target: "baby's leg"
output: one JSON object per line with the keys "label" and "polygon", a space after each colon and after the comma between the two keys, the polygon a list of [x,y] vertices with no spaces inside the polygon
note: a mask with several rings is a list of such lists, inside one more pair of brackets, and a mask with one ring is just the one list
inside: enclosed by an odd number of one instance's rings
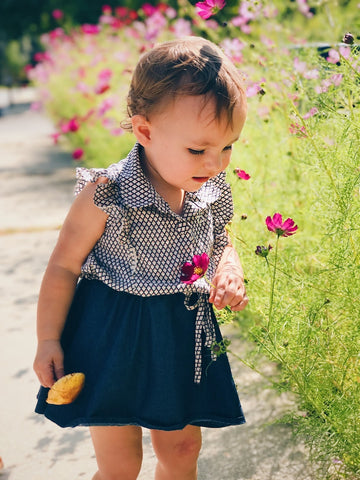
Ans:
{"label": "baby's leg", "polygon": [[196,480],[197,476],[197,462],[201,447],[201,431],[199,427],[189,425],[182,430],[170,431],[151,430],[152,444],[158,460],[155,477],[156,480]]}
{"label": "baby's leg", "polygon": [[98,467],[98,471],[93,478],[93,480],[136,480],[141,469],[142,457],[142,431],[140,427],[134,426],[124,426],[120,427],[114,426],[97,426],[90,427],[90,431],[95,451]]}

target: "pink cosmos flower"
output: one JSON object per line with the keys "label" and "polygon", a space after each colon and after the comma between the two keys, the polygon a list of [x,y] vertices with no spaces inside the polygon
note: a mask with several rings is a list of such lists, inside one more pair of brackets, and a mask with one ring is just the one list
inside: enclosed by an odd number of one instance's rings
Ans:
{"label": "pink cosmos flower", "polygon": [[247,99],[256,95],[260,92],[262,87],[261,88],[260,84],[254,82],[246,88],[246,93]]}
{"label": "pink cosmos flower", "polygon": [[173,25],[173,30],[175,37],[180,38],[184,36],[190,36],[192,32],[191,26],[190,22],[182,18],[178,18]]}
{"label": "pink cosmos flower", "polygon": [[62,19],[64,15],[63,11],[59,9],[54,9],[56,10],[53,10],[52,14],[53,18],[57,20],[61,20]]}
{"label": "pink cosmos flower", "polygon": [[85,24],[81,26],[81,29],[82,33],[90,35],[95,35],[99,33],[100,31],[100,30],[99,26],[95,25],[87,24]]}
{"label": "pink cosmos flower", "polygon": [[110,69],[106,68],[106,69],[101,70],[98,75],[98,78],[99,80],[108,81],[110,80],[113,74],[113,71]]}
{"label": "pink cosmos flower", "polygon": [[119,20],[114,18],[112,15],[101,15],[99,19],[99,23],[106,25],[106,24],[109,25],[113,26],[115,22],[116,24]]}
{"label": "pink cosmos flower", "polygon": [[309,70],[303,73],[304,78],[309,79],[315,79],[319,78],[320,74],[319,70],[315,68],[310,70]]}
{"label": "pink cosmos flower", "polygon": [[33,111],[41,111],[42,107],[42,106],[41,102],[33,102],[30,107],[30,110]]}
{"label": "pink cosmos flower", "polygon": [[246,21],[246,22],[254,20],[260,16],[262,10],[262,6],[261,2],[254,0],[243,0],[240,4],[239,9],[239,13]]}
{"label": "pink cosmos flower", "polygon": [[154,6],[148,3],[146,3],[141,6],[143,7],[141,7],[145,15],[149,17],[150,16],[154,14],[157,10],[158,9]]}
{"label": "pink cosmos flower", "polygon": [[311,18],[313,15],[308,4],[307,5],[307,0],[297,0],[298,8],[301,13],[308,18]]}
{"label": "pink cosmos flower", "polygon": [[214,15],[225,6],[225,0],[206,0],[202,2],[197,2],[195,6],[196,8],[196,12],[201,18],[206,19],[210,18],[213,14]]}
{"label": "pink cosmos flower", "polygon": [[351,52],[351,48],[347,46],[340,46],[339,48],[339,52],[345,59],[349,60]]}
{"label": "pink cosmos flower", "polygon": [[334,49],[330,49],[328,53],[328,57],[325,59],[330,63],[335,64],[339,62],[340,60],[340,55],[338,51]]}
{"label": "pink cosmos flower", "polygon": [[297,123],[292,123],[291,125],[290,123],[289,130],[290,134],[296,135],[298,137],[307,137],[306,129],[304,125],[300,125]]}
{"label": "pink cosmos flower", "polygon": [[80,127],[79,123],[76,117],[73,117],[68,121],[64,123],[62,123],[60,127],[61,133],[65,134],[69,132],[76,132]]}
{"label": "pink cosmos flower", "polygon": [[114,107],[115,103],[115,99],[113,98],[107,98],[99,105],[97,113],[100,117],[104,116],[107,111],[112,109]]}
{"label": "pink cosmos flower", "polygon": [[52,138],[55,145],[58,144],[59,139],[61,135],[61,133],[60,132],[57,132],[50,134],[51,139]]}
{"label": "pink cosmos flower", "polygon": [[294,225],[294,221],[290,218],[286,219],[283,223],[282,219],[282,215],[279,213],[275,213],[272,218],[270,216],[266,217],[266,224],[269,231],[276,233],[279,237],[281,236],[286,237],[290,236],[294,234],[298,228],[298,226]]}
{"label": "pink cosmos flower", "polygon": [[334,74],[330,79],[334,86],[339,86],[341,83],[343,79],[343,74],[339,73],[340,74]]}
{"label": "pink cosmos flower", "polygon": [[28,64],[24,66],[24,71],[26,75],[33,69],[33,66],[30,64]]}
{"label": "pink cosmos flower", "polygon": [[319,112],[320,111],[316,108],[318,107],[312,107],[307,113],[302,116],[304,117],[302,118],[307,119],[313,116]]}
{"label": "pink cosmos flower", "polygon": [[72,153],[72,158],[75,160],[79,160],[83,157],[84,153],[84,150],[81,148],[79,148],[75,150]]}
{"label": "pink cosmos flower", "polygon": [[61,28],[59,27],[49,32],[49,38],[52,43],[58,39],[67,37],[66,36],[64,30]]}
{"label": "pink cosmos flower", "polygon": [[232,61],[241,63],[243,59],[242,50],[244,48],[245,44],[241,42],[242,41],[237,38],[232,39],[228,38],[225,38],[221,43],[221,47],[223,48],[226,55],[232,59]]}
{"label": "pink cosmos flower", "polygon": [[76,117],[74,117],[68,121],[68,127],[69,131],[74,132],[76,132],[79,128],[80,126]]}
{"label": "pink cosmos flower", "polygon": [[36,62],[39,62],[52,61],[51,55],[47,52],[38,52],[34,54],[34,57],[33,57]]}
{"label": "pink cosmos flower", "polygon": [[194,255],[191,263],[187,262],[182,266],[181,275],[180,279],[182,283],[189,284],[193,284],[195,281],[204,276],[208,268],[209,263],[209,259],[208,254],[204,253],[200,255]]}
{"label": "pink cosmos flower", "polygon": [[252,177],[250,175],[243,170],[236,167],[235,172],[239,178],[244,180],[248,180]]}
{"label": "pink cosmos flower", "polygon": [[145,24],[146,28],[146,32],[145,36],[146,40],[155,40],[163,29],[167,26],[167,21],[163,14],[159,11],[157,11],[152,15],[146,19]]}
{"label": "pink cosmos flower", "polygon": [[100,95],[106,92],[106,91],[110,89],[110,85],[106,82],[100,82],[95,86],[94,90],[95,94]]}
{"label": "pink cosmos flower", "polygon": [[102,11],[104,15],[111,15],[112,13],[112,7],[108,5],[103,5],[102,7]]}
{"label": "pink cosmos flower", "polygon": [[121,18],[123,18],[127,16],[129,11],[127,7],[123,7],[121,6],[115,8],[115,15]]}

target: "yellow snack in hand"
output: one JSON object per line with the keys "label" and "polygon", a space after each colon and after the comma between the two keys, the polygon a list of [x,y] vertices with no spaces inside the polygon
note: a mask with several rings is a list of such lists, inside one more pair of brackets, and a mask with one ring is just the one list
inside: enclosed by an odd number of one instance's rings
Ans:
{"label": "yellow snack in hand", "polygon": [[85,375],[82,373],[71,373],[57,380],[51,388],[48,393],[47,402],[48,404],[61,405],[68,404],[74,401],[80,393],[84,385],[85,379]]}

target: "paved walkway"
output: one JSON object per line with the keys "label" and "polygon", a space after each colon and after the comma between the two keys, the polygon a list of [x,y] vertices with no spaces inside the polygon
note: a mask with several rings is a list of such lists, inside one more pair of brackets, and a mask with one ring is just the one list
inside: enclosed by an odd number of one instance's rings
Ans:
{"label": "paved walkway", "polygon": [[[28,111],[19,105],[7,111],[0,119],[0,298],[1,317],[0,324],[0,383],[1,387],[0,412],[0,454],[6,467],[0,471],[0,480],[89,480],[97,468],[87,428],[61,429],[33,412],[38,383],[32,368],[35,346],[35,315],[37,296],[42,275],[58,234],[57,228],[62,222],[71,202],[74,183],[74,166],[68,154],[59,151],[53,146],[49,135],[53,130],[51,124],[39,113]],[[287,394],[280,395],[270,389],[264,379],[235,360],[232,364],[247,420],[247,425],[222,429],[203,429],[203,448],[199,462],[199,480],[309,480],[313,478],[303,446],[295,443],[288,425],[270,424],[291,408],[292,402]],[[152,480],[155,462],[148,432],[144,430],[144,461],[139,480]],[[234,337],[232,347],[241,354],[247,346]],[[275,366],[268,365],[269,372]]]}

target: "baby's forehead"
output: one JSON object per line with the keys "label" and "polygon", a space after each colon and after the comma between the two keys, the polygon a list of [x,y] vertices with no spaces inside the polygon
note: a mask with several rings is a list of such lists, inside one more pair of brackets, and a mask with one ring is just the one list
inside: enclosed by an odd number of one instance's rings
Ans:
{"label": "baby's forehead", "polygon": [[[229,109],[224,105],[221,109],[221,103],[219,109],[219,104],[217,100],[216,95],[211,92],[211,93],[200,95],[177,94],[165,96],[153,110],[153,113],[167,116],[172,114],[175,111],[180,111],[188,113],[202,121],[209,124],[213,122],[222,123],[225,121],[227,122],[231,119],[229,115]],[[239,94],[239,98],[234,101],[231,111],[232,115],[245,115],[246,109],[243,104],[242,99]]]}

